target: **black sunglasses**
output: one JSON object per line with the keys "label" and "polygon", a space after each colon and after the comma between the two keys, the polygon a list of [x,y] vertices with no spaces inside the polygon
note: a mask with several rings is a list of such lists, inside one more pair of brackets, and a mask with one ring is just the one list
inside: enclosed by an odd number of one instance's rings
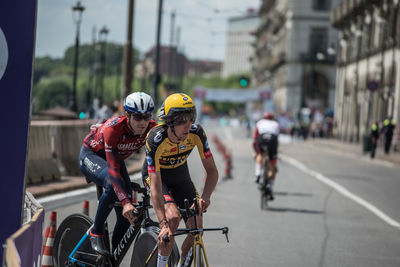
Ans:
{"label": "black sunglasses", "polygon": [[130,115],[132,116],[135,121],[139,121],[143,120],[147,121],[151,119],[152,115],[151,113],[139,114],[141,113],[131,113]]}
{"label": "black sunglasses", "polygon": [[173,125],[177,126],[178,125],[183,125],[187,123],[188,121],[192,121],[190,122],[194,123],[194,118],[193,114],[185,114],[178,116],[172,121]]}

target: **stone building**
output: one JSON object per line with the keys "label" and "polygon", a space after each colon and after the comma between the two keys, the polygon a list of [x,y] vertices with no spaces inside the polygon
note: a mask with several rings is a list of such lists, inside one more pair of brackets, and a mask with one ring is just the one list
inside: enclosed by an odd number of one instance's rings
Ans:
{"label": "stone building", "polygon": [[250,57],[254,54],[254,49],[252,45],[254,41],[254,37],[252,33],[256,28],[259,23],[258,13],[254,9],[249,9],[246,15],[230,18],[228,21],[228,29],[226,39],[226,45],[225,60],[223,65],[222,74],[223,77],[227,77],[234,74],[248,74],[251,70],[251,66]]}
{"label": "stone building", "polygon": [[400,113],[400,71],[398,67],[400,62],[399,45],[400,31],[399,0],[343,0],[331,13],[331,24],[339,30],[338,74],[336,92],[335,115],[337,125],[336,134],[344,140],[358,142],[365,133],[369,134],[369,129],[372,122],[377,121],[381,122],[389,116],[393,116],[398,126]]}
{"label": "stone building", "polygon": [[294,116],[300,111],[301,107],[308,107],[314,110],[325,111],[334,107],[334,95],[336,75],[335,60],[335,52],[337,40],[337,31],[330,25],[330,9],[339,3],[339,0],[304,0],[300,1],[294,0],[264,0],[259,11],[260,19],[260,25],[254,33],[256,37],[255,48],[255,53],[252,60],[252,78],[257,86],[270,85],[274,91],[274,98],[276,113],[291,111]]}

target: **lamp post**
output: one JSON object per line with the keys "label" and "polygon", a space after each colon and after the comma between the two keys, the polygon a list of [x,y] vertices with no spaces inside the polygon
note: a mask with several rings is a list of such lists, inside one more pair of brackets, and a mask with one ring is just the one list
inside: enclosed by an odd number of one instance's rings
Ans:
{"label": "lamp post", "polygon": [[155,64],[154,76],[153,81],[154,85],[153,92],[153,99],[156,107],[158,107],[158,87],[160,80],[159,67],[160,47],[160,41],[161,27],[161,23],[163,4],[163,0],[159,0],[158,10],[157,23],[157,30],[156,39],[154,64]]}
{"label": "lamp post", "polygon": [[106,63],[106,41],[107,35],[109,32],[109,31],[105,25],[100,29],[99,34],[99,41],[101,45],[100,60],[101,69],[100,78],[100,101],[102,105],[103,103],[104,86],[104,82]]}
{"label": "lamp post", "polygon": [[78,1],[76,5],[72,7],[73,14],[73,18],[76,25],[76,29],[75,48],[74,62],[73,77],[72,98],[72,110],[77,113],[77,104],[76,93],[77,73],[78,66],[79,48],[79,41],[80,25],[82,21],[82,14],[85,9],[85,7],[81,5],[80,1]]}

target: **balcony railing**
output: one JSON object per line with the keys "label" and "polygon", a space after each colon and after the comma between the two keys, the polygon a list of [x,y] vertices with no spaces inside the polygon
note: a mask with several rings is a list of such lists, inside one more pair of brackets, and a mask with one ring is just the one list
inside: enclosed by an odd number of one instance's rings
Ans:
{"label": "balcony railing", "polygon": [[381,0],[343,0],[340,5],[339,5],[331,11],[330,17],[331,21],[331,24],[335,27],[339,28],[344,24],[347,19],[351,19],[355,17],[354,15],[360,14],[366,7],[371,5],[373,4],[377,4],[381,3]]}

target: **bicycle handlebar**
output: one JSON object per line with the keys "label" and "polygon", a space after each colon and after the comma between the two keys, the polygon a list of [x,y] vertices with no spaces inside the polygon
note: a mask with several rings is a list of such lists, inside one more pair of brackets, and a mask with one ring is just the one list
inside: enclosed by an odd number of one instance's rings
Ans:
{"label": "bicycle handlebar", "polygon": [[[175,233],[172,234],[172,236],[177,236],[187,234],[197,234],[202,232],[211,231],[222,231],[222,234],[224,234],[228,244],[229,242],[228,234],[229,232],[229,228],[227,227],[223,227],[219,228],[194,228],[190,229],[186,228],[177,229]],[[163,237],[163,241],[167,243],[170,241],[169,237],[166,233]]]}

